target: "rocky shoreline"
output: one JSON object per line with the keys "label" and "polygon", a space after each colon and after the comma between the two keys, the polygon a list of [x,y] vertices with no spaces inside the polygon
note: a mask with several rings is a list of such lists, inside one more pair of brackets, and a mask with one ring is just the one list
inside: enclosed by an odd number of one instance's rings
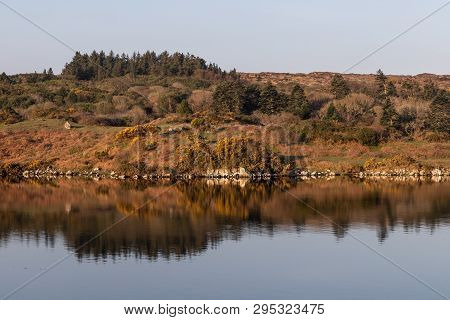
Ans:
{"label": "rocky shoreline", "polygon": [[100,168],[94,168],[91,170],[60,170],[49,167],[44,169],[28,170],[8,170],[3,168],[0,172],[0,177],[9,177],[21,179],[49,178],[68,177],[80,177],[98,179],[114,179],[121,180],[130,179],[139,180],[180,179],[187,180],[197,178],[222,179],[238,179],[267,180],[290,177],[311,178],[327,178],[339,176],[356,177],[362,178],[369,177],[413,177],[417,178],[434,177],[450,177],[450,170],[445,168],[421,169],[415,169],[399,168],[387,170],[350,172],[337,172],[330,170],[320,171],[296,169],[284,174],[278,174],[259,172],[254,172],[250,173],[241,168],[237,170],[228,170],[224,169],[209,171],[203,174],[177,174],[173,172],[161,173],[129,174],[124,174],[119,172],[103,170]]}

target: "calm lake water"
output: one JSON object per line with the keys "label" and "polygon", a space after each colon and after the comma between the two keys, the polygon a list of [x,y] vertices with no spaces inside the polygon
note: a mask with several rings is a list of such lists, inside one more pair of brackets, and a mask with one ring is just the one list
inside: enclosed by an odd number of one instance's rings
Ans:
{"label": "calm lake water", "polygon": [[[259,183],[238,182],[217,184],[211,181],[181,182],[175,184],[139,184],[135,182],[95,181],[62,179],[44,183],[32,182],[10,183],[0,181],[0,296],[4,296],[63,257],[68,258],[9,298],[14,299],[442,299],[439,295],[381,257],[383,255],[422,280],[445,296],[450,296],[450,182],[431,182],[356,180],[345,179]],[[109,227],[101,236],[93,238]]]}

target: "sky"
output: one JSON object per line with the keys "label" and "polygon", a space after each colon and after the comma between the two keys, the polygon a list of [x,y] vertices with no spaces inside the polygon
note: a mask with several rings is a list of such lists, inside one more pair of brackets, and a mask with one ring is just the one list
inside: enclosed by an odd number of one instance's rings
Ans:
{"label": "sky", "polygon": [[[153,50],[159,52],[166,50],[192,53],[217,64],[227,71],[233,68],[243,72],[276,72],[307,73],[317,71],[342,72],[449,0],[380,0],[376,1],[346,0],[244,0],[215,1],[211,0],[115,1],[4,0],[0,0],[0,24],[1,36],[0,71],[9,74],[39,71],[51,67],[57,74],[73,55],[71,50],[54,39],[53,36],[77,51],[88,52],[99,50],[130,53],[137,51]],[[380,68],[387,74],[416,74],[423,73],[450,74],[450,4],[443,9],[353,69],[351,73],[373,73]],[[28,19],[49,32],[53,38],[1,4],[6,3]]]}

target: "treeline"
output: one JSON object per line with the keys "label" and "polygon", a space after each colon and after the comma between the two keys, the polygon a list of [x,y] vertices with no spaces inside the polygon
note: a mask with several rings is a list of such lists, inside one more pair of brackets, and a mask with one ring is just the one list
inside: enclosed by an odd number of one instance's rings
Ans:
{"label": "treeline", "polygon": [[[291,112],[303,120],[312,118],[315,122],[302,130],[303,140],[308,141],[316,138],[337,136],[337,140],[341,140],[342,134],[333,134],[340,131],[355,127],[365,128],[359,133],[364,144],[377,144],[381,137],[393,137],[410,136],[415,133],[427,130],[450,134],[450,93],[443,89],[439,89],[434,82],[428,81],[421,87],[417,82],[408,79],[396,85],[386,77],[382,71],[378,70],[374,87],[362,94],[362,99],[351,97],[352,91],[349,84],[341,74],[335,74],[330,83],[328,91],[334,96],[330,99],[320,102],[308,100],[302,87],[295,83],[289,93],[285,92],[270,83],[260,85],[237,80],[222,81],[217,86],[213,94],[213,100],[212,107],[215,112],[220,113],[230,112],[248,115],[255,111],[259,111],[265,114],[276,114],[280,112]],[[429,108],[424,115],[414,105],[418,100],[429,101]],[[413,98],[415,102],[407,100],[411,105],[398,109],[395,105],[399,100]],[[385,129],[381,132],[367,127],[380,125]],[[376,122],[377,115],[376,108],[380,108],[379,120]],[[324,107],[324,112],[319,112]]]}
{"label": "treeline", "polygon": [[233,81],[222,81],[216,88],[213,94],[213,108],[215,112],[233,112],[241,114],[250,114],[255,111],[259,110],[266,114],[275,114],[284,111],[291,112],[303,119],[309,118],[313,110],[313,106],[306,98],[303,88],[296,83],[289,94],[279,91],[273,84],[269,83],[261,87],[255,84],[249,84],[239,80]]}
{"label": "treeline", "polygon": [[83,54],[76,52],[71,62],[67,63],[62,71],[62,75],[68,75],[73,76],[78,80],[100,80],[106,78],[123,76],[128,74],[132,76],[143,75],[174,76],[191,76],[197,72],[201,72],[203,77],[208,78],[220,78],[226,74],[219,66],[213,63],[208,63],[202,58],[189,54],[185,54],[177,52],[170,54],[167,51],[157,54],[153,51],[147,51],[143,54],[139,53],[134,53],[130,56],[126,54],[116,54],[112,51],[107,54],[103,51],[98,52],[94,51],[90,54]]}

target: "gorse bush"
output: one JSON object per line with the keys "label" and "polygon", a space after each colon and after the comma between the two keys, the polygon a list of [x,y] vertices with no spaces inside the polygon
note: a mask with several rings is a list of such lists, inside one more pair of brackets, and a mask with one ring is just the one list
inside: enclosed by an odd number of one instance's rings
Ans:
{"label": "gorse bush", "polygon": [[138,137],[142,137],[147,135],[150,134],[155,134],[160,132],[161,130],[159,127],[151,125],[140,125],[132,127],[126,128],[122,130],[115,135],[115,140],[117,141],[131,139]]}
{"label": "gorse bush", "polygon": [[279,173],[282,169],[282,162],[280,156],[267,147],[262,145],[261,142],[245,137],[233,137],[231,138],[224,138],[218,141],[214,147],[211,147],[203,141],[199,140],[192,142],[190,145],[181,147],[179,151],[179,160],[177,165],[177,169],[180,173],[187,172],[202,174],[206,173],[207,170],[222,169],[236,170],[242,167],[251,172]]}
{"label": "gorse bush", "polygon": [[195,128],[199,128],[203,126],[206,122],[204,118],[194,118],[191,122],[191,126]]}

